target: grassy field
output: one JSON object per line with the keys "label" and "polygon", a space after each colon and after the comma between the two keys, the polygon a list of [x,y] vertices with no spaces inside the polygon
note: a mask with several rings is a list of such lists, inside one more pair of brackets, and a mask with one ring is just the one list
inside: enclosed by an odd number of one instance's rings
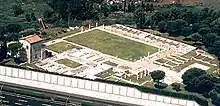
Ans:
{"label": "grassy field", "polygon": [[119,80],[113,77],[110,77],[105,80],[114,81],[115,81]]}
{"label": "grassy field", "polygon": [[58,42],[60,43],[56,43],[48,46],[46,48],[55,52],[60,53],[61,53],[68,50],[75,48],[81,48],[79,47],[78,47],[69,43],[63,42]]}
{"label": "grassy field", "polygon": [[47,71],[45,69],[38,67],[33,63],[24,63],[26,64],[22,64],[21,67],[23,67],[35,69],[43,71]]}
{"label": "grassy field", "polygon": [[48,34],[47,35],[43,37],[44,41],[44,42],[48,42],[48,41],[56,39],[65,37],[79,32],[81,31],[78,29],[69,31],[68,33],[67,28],[49,28],[51,29],[47,29],[44,31]]}
{"label": "grassy field", "polygon": [[98,30],[94,30],[89,32],[88,32],[75,36],[68,38],[65,40],[72,42],[88,47],[101,52],[105,54],[107,54],[118,57],[122,59],[133,61],[139,60],[141,56],[142,57],[147,56],[148,52],[150,52],[150,54],[154,53],[158,51],[158,48],[157,48],[144,44],[134,41],[111,34],[103,31]]}
{"label": "grassy field", "polygon": [[111,70],[108,70],[104,71],[100,73],[99,73],[96,75],[94,76],[97,76],[101,78],[105,78],[110,76],[116,73],[117,72],[115,72]]}
{"label": "grassy field", "polygon": [[62,64],[69,67],[74,68],[81,66],[82,65],[78,63],[68,59],[62,59],[55,61],[60,64]]}

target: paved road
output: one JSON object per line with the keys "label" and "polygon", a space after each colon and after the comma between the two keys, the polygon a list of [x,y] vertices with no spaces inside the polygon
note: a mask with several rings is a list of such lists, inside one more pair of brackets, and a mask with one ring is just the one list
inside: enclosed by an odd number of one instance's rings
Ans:
{"label": "paved road", "polygon": [[[137,105],[131,104],[121,103],[119,102],[104,100],[88,97],[80,95],[72,95],[70,94],[53,91],[49,91],[49,90],[46,91],[43,89],[28,87],[10,83],[0,82],[0,86],[1,88],[3,84],[4,85],[2,91],[1,93],[0,91],[0,103],[8,105],[12,105],[33,106],[73,106],[83,106],[86,102],[86,104],[90,104],[86,106],[135,106]],[[16,93],[6,92],[5,93],[4,88],[12,88],[18,90],[27,90],[28,92],[32,91],[33,92],[37,92],[51,97],[51,99],[46,99],[34,97]],[[61,100],[61,99],[66,101],[58,101],[56,100]]]}

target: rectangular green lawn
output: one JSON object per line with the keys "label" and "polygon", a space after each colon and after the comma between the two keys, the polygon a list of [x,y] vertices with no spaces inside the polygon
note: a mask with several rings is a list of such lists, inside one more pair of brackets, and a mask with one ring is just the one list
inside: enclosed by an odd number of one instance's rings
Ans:
{"label": "rectangular green lawn", "polygon": [[80,49],[81,48],[75,45],[69,44],[71,43],[63,42],[64,41],[60,42],[50,45],[46,47],[48,49],[58,53],[62,53],[63,52],[71,49],[76,48]]}
{"label": "rectangular green lawn", "polygon": [[143,57],[148,55],[148,53],[149,51],[151,55],[152,54],[158,51],[158,48],[147,45],[139,42],[133,41],[129,39],[124,38],[110,33],[98,30],[94,30],[92,31],[91,31],[74,36],[66,39],[65,40],[78,44],[82,45],[101,52],[105,54],[111,55],[125,60],[135,61],[140,59],[140,57]]}
{"label": "rectangular green lawn", "polygon": [[78,63],[68,59],[62,59],[55,61],[60,64],[62,64],[66,66],[71,68],[75,68],[80,66],[82,65]]}
{"label": "rectangular green lawn", "polygon": [[[44,42],[46,42],[56,39],[61,38],[72,35],[73,34],[80,32],[80,30],[78,29],[73,30],[69,31],[67,31],[67,28],[49,28],[51,29],[47,29],[46,28],[45,33],[48,35],[44,36],[43,37]],[[67,32],[62,32],[65,31]]]}

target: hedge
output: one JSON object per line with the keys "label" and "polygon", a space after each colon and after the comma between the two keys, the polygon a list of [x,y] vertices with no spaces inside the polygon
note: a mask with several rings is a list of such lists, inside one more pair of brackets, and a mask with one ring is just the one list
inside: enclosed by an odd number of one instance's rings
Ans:
{"label": "hedge", "polygon": [[[142,92],[154,94],[156,94],[160,95],[173,97],[183,99],[191,100],[195,101],[199,104],[203,106],[208,106],[208,101],[205,97],[201,96],[191,93],[185,93],[169,91],[161,89],[153,88],[142,86],[126,83],[110,81],[105,80],[101,79],[94,79],[96,80],[85,78],[75,76],[67,75],[63,75],[61,76],[64,76],[74,78],[82,79],[84,80],[95,81],[107,83],[117,85],[129,87],[133,87],[137,89]],[[10,65],[0,64],[1,65],[3,66],[16,68],[30,70],[40,72],[51,74],[58,75],[62,75],[61,74],[57,73],[45,71],[42,71],[35,69],[26,68],[18,66]]]}

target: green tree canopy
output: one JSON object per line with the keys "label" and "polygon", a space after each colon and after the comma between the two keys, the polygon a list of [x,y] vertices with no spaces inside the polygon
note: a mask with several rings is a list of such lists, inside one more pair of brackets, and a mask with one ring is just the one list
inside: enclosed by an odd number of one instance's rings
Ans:
{"label": "green tree canopy", "polygon": [[219,40],[220,37],[215,33],[209,33],[205,35],[203,35],[202,42],[205,44],[203,45],[209,46],[213,46],[214,43],[218,40]]}
{"label": "green tree canopy", "polygon": [[135,11],[134,16],[134,18],[136,22],[137,27],[140,28],[145,28],[146,17],[144,12],[140,11]]}
{"label": "green tree canopy", "polygon": [[173,83],[171,84],[172,88],[173,89],[177,91],[181,91],[181,84],[179,83]]}
{"label": "green tree canopy", "polygon": [[154,82],[157,82],[158,86],[160,82],[160,81],[164,79],[165,77],[165,72],[160,70],[155,70],[157,71],[150,72],[150,74]]}
{"label": "green tree canopy", "polygon": [[195,42],[200,41],[202,40],[202,36],[198,33],[195,33],[191,34],[191,35],[186,38],[188,38],[193,41]]}
{"label": "green tree canopy", "polygon": [[[190,85],[190,87],[194,88],[195,90],[196,88],[196,92],[201,93],[207,92],[207,93],[212,90],[215,84],[214,84],[212,80],[212,76],[208,74],[204,74],[204,75],[199,76],[193,79]],[[189,86],[188,84],[187,86]]]}
{"label": "green tree canopy", "polygon": [[16,58],[18,57],[18,54],[22,47],[22,44],[19,42],[14,42],[16,43],[12,43],[8,45],[8,50],[11,55],[11,57]]}
{"label": "green tree canopy", "polygon": [[158,28],[160,32],[165,32],[166,28],[166,24],[167,25],[165,21],[162,21],[158,23]]}
{"label": "green tree canopy", "polygon": [[12,8],[14,16],[17,17],[19,15],[23,14],[24,12],[21,7],[22,6],[17,5],[13,5]]}
{"label": "green tree canopy", "polygon": [[181,35],[186,36],[188,36],[192,34],[192,32],[193,32],[191,27],[184,27],[182,28],[181,29]]}
{"label": "green tree canopy", "polygon": [[206,74],[207,74],[205,70],[200,69],[196,68],[192,68],[188,70],[182,75],[183,83],[186,85],[190,84],[193,79],[198,77],[199,76]]}

